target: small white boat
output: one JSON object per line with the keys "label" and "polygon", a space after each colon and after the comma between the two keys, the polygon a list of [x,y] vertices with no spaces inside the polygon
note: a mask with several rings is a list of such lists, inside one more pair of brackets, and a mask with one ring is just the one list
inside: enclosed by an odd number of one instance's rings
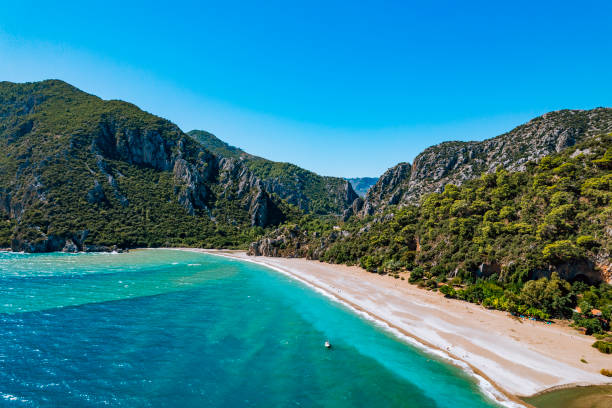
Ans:
{"label": "small white boat", "polygon": [[327,348],[331,348],[331,345],[329,341],[325,341],[325,347]]}

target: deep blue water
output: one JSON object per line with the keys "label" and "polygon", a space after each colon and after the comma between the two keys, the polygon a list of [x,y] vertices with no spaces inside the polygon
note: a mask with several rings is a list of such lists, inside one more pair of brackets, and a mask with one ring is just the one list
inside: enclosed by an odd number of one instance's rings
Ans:
{"label": "deep blue water", "polygon": [[[480,393],[473,380],[457,369],[399,340],[345,308],[293,280],[261,266],[203,254],[165,250],[144,250],[123,254],[24,254],[0,253],[0,406],[19,407],[404,407],[489,407],[494,405]],[[328,351],[322,345],[329,338],[335,347]]]}

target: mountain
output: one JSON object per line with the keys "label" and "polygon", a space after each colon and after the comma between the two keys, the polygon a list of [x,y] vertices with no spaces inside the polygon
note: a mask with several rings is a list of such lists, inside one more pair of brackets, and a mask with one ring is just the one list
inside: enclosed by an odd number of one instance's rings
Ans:
{"label": "mountain", "polygon": [[90,250],[103,249],[116,245],[120,247],[194,245],[210,247],[234,247],[244,245],[257,237],[265,227],[279,223],[297,211],[268,190],[251,169],[239,161],[228,161],[216,156],[169,121],[143,111],[131,104],[116,100],[102,100],[57,79],[33,83],[0,82],[0,245],[30,252],[61,250]]}
{"label": "mountain", "polygon": [[346,178],[351,184],[354,190],[360,197],[364,197],[371,186],[372,187],[378,180],[378,178],[370,177],[364,177],[360,178]]}
{"label": "mountain", "polygon": [[412,163],[401,163],[389,169],[367,193],[360,214],[371,215],[382,210],[390,205],[404,205],[418,203],[421,196],[426,193],[443,191],[446,184],[460,185],[466,181],[479,177],[483,172],[494,173],[498,167],[511,171],[524,170],[526,163],[571,146],[593,135],[612,131],[612,108],[599,108],[591,110],[564,110],[551,112],[536,118],[504,134],[479,142],[445,142],[427,149],[418,155]]}
{"label": "mountain", "polygon": [[[485,307],[543,319],[573,317],[575,324],[590,333],[606,333],[612,313],[612,284],[612,261],[612,133],[587,137],[573,146],[534,161],[522,162],[522,171],[509,171],[500,166],[492,173],[484,172],[480,177],[464,181],[461,186],[447,184],[442,192],[425,194],[417,205],[390,206],[370,217],[352,217],[346,221],[313,222],[308,217],[286,223],[249,246],[251,255],[305,257],[333,263],[356,264],[372,272],[391,275],[432,290],[439,290],[447,296],[481,304]],[[604,318],[572,312],[577,306],[588,311],[594,308],[602,310]]]}
{"label": "mountain", "polygon": [[208,132],[200,130],[193,130],[187,133],[214,154],[220,157],[243,164],[257,177],[261,180],[267,191],[274,193],[289,203],[294,205],[306,212],[321,215],[342,215],[358,197],[349,182],[340,178],[320,176],[290,163],[276,162],[252,155],[238,148],[229,145]]}

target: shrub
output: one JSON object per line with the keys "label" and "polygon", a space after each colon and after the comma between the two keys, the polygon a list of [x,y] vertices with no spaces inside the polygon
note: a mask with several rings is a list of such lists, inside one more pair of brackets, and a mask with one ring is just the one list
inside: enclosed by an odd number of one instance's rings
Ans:
{"label": "shrub", "polygon": [[[565,316],[568,312],[570,303],[570,295],[571,287],[569,283],[559,278],[558,273],[553,273],[550,279],[544,278],[537,280],[528,281],[523,287],[520,292],[520,298],[521,302],[531,308],[542,310],[544,312],[556,316]],[[539,317],[537,314],[535,317]]]}
{"label": "shrub", "polygon": [[561,240],[545,246],[542,252],[544,259],[552,263],[561,263],[570,261],[576,259],[580,259],[582,256],[580,249],[574,245],[571,241],[567,240]]}
{"label": "shrub", "polygon": [[422,280],[424,276],[424,272],[423,268],[419,267],[415,267],[410,273],[409,280],[409,282],[413,283]]}
{"label": "shrub", "polygon": [[603,340],[598,340],[592,344],[592,348],[593,347],[597,349],[601,352],[607,354],[612,354],[612,342],[602,341]]}
{"label": "shrub", "polygon": [[605,376],[610,377],[612,377],[612,370],[602,369],[601,369],[600,373]]}
{"label": "shrub", "polygon": [[516,209],[510,206],[505,206],[500,209],[499,216],[500,219],[512,219],[514,218],[516,213]]}
{"label": "shrub", "polygon": [[360,260],[360,266],[370,272],[377,271],[377,270],[381,265],[380,258],[379,260],[376,256],[366,255],[367,256],[363,256]]}
{"label": "shrub", "polygon": [[604,323],[600,319],[596,318],[585,318],[581,316],[577,315],[574,317],[574,321],[577,326],[582,327],[586,329],[586,334],[589,335],[596,333],[601,333],[605,332],[607,328],[606,328]]}
{"label": "shrub", "polygon": [[592,235],[584,235],[577,238],[576,243],[579,246],[588,249],[590,249],[594,247],[599,246],[599,244]]}
{"label": "shrub", "polygon": [[436,289],[438,285],[436,281],[433,279],[429,279],[425,284],[426,287],[430,289]]}
{"label": "shrub", "polygon": [[445,295],[445,297],[454,298],[456,297],[456,292],[454,288],[452,286],[448,285],[444,285],[440,287],[439,291]]}
{"label": "shrub", "polygon": [[612,149],[608,148],[604,154],[602,158],[594,160],[593,159],[593,163],[602,167],[607,168],[612,168]]}

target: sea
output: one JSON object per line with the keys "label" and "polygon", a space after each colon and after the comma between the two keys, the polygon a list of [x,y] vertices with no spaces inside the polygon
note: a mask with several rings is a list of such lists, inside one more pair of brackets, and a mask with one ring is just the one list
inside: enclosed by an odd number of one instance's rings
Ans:
{"label": "sea", "polygon": [[[208,254],[165,249],[145,249],[124,253],[34,254],[0,252],[0,407],[432,407],[473,408],[497,406],[473,377],[437,355],[411,343],[378,324],[300,282],[261,265]],[[326,340],[333,345],[329,350],[323,346]]]}

